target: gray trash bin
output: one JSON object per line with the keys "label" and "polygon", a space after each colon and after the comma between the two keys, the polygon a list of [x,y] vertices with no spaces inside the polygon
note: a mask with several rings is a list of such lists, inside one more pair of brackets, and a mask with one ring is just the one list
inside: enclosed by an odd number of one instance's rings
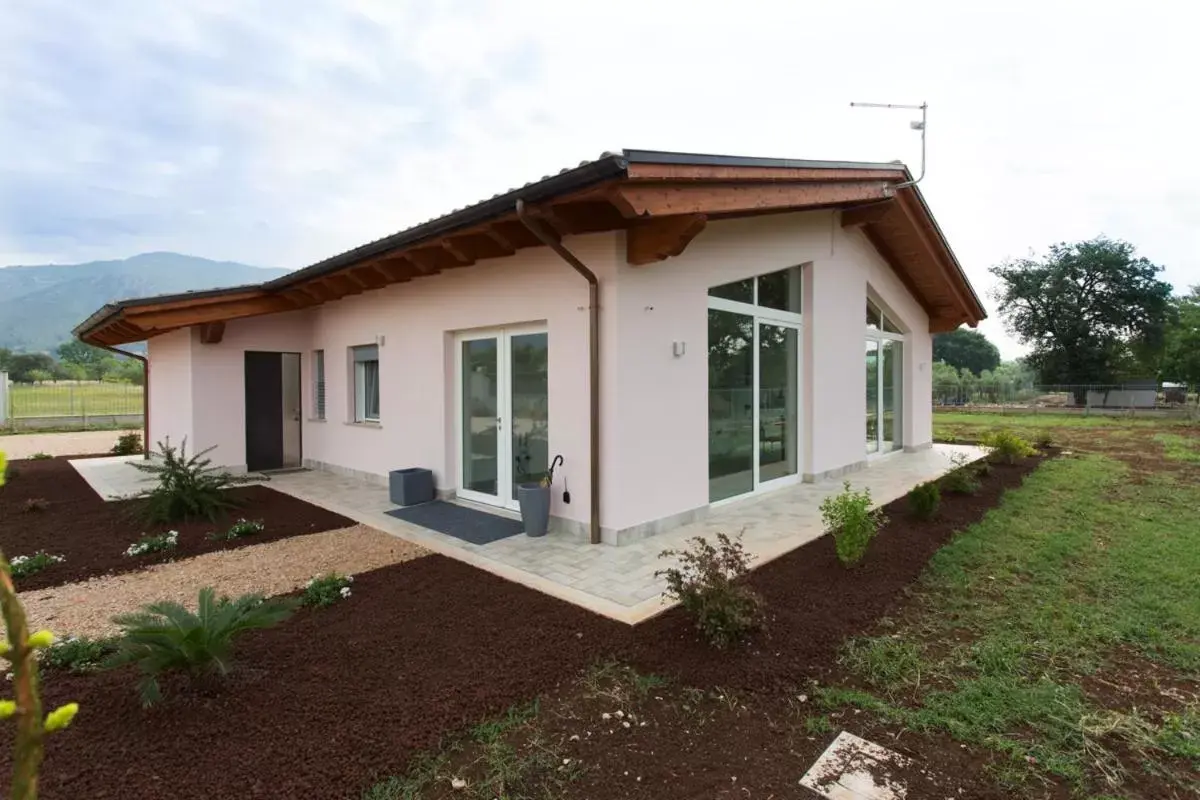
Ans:
{"label": "gray trash bin", "polygon": [[432,501],[435,496],[433,476],[431,470],[423,468],[407,468],[389,472],[389,494],[391,502],[401,506],[409,506]]}

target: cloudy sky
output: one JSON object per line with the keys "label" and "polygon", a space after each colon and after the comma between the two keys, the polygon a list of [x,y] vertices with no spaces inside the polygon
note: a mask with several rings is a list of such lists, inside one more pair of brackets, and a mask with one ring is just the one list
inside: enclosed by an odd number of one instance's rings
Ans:
{"label": "cloudy sky", "polygon": [[[1188,23],[1166,3],[1007,2],[985,13],[964,2],[622,2],[401,2],[397,0],[144,2],[140,0],[0,0],[0,264],[74,262],[164,250],[292,269],[603,152],[624,147],[791,157],[919,162],[919,147],[905,111],[850,110],[849,101],[929,102],[929,167],[922,189],[979,292],[988,292],[988,266],[1054,242],[1104,234],[1130,240],[1181,288],[1200,280],[1200,162],[1195,153],[1194,44]],[[992,318],[982,327],[1010,357],[1020,351]]]}

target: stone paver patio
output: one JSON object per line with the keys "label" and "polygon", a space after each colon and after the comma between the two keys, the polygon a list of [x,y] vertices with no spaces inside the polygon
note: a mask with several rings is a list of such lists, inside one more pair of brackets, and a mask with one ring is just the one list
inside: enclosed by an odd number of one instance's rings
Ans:
{"label": "stone paver patio", "polygon": [[[404,522],[384,513],[395,508],[385,487],[316,470],[271,476],[269,486],[421,546],[620,621],[638,623],[668,608],[662,601],[663,582],[653,576],[668,563],[658,557],[663,549],[682,548],[691,537],[742,534],[744,547],[755,556],[755,567],[780,556],[824,534],[819,507],[821,500],[841,490],[842,479],[800,484],[717,506],[702,520],[625,546],[593,545],[560,533],[534,539],[520,535],[478,546],[441,533]],[[846,477],[855,489],[868,488],[880,506],[906,494],[914,485],[937,477],[952,468],[951,457],[960,452],[972,460],[983,456],[984,451],[972,446],[940,445],[914,453],[896,453],[873,461],[869,467]],[[109,500],[145,489],[144,475],[124,463],[127,459],[111,458],[71,462],[102,496]]]}

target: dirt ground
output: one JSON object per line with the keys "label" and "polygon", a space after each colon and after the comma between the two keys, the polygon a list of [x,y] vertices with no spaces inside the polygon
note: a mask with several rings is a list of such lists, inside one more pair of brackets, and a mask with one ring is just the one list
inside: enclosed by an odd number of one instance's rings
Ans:
{"label": "dirt ground", "polygon": [[[145,523],[139,514],[142,500],[104,502],[65,459],[11,461],[10,478],[0,496],[0,545],[8,558],[43,551],[64,557],[64,561],[17,581],[19,592],[76,582],[101,575],[138,571],[154,564],[211,552],[273,541],[293,536],[351,527],[354,521],[259,484],[232,489],[231,496],[239,506],[213,524],[206,520],[168,525]],[[124,555],[127,548],[143,535],[172,530],[180,532],[175,550],[134,557]],[[265,531],[234,540],[208,538],[211,532],[224,532],[234,520],[243,515],[265,523]],[[28,507],[31,500],[41,501],[39,511]]]}
{"label": "dirt ground", "polygon": [[[812,676],[832,662],[843,638],[866,629],[893,609],[934,552],[960,528],[978,519],[1038,463],[1034,460],[995,469],[977,496],[946,495],[939,519],[925,524],[910,519],[902,500],[886,508],[890,519],[863,565],[848,571],[837,562],[831,539],[823,537],[753,572],[748,581],[763,597],[771,613],[767,629],[745,647],[719,654],[700,641],[690,619],[676,609],[633,629],[438,555],[425,557],[359,575],[351,598],[326,610],[304,611],[277,628],[249,634],[237,649],[237,670],[226,683],[189,686],[169,682],[165,704],[148,711],[138,706],[133,669],[80,675],[47,673],[44,683],[47,705],[76,700],[83,708],[68,734],[55,737],[48,749],[41,792],[47,798],[355,797],[382,777],[407,771],[414,756],[437,746],[444,737],[519,703],[567,689],[589,665],[613,659],[633,665],[639,673],[664,676],[683,693],[701,691],[731,709],[711,725],[686,722],[693,706],[676,695],[660,719],[644,708],[646,726],[619,726],[602,747],[598,727],[584,746],[585,725],[564,722],[560,730],[582,738],[540,745],[553,750],[574,746],[587,767],[559,796],[585,798],[795,797],[798,777],[835,732],[814,732],[811,739],[772,734],[771,720],[783,720]],[[988,797],[968,769],[952,778],[973,797]],[[636,776],[616,794],[611,778],[626,771]],[[8,728],[1,728],[0,754],[8,749]],[[581,721],[593,713],[581,706]]]}

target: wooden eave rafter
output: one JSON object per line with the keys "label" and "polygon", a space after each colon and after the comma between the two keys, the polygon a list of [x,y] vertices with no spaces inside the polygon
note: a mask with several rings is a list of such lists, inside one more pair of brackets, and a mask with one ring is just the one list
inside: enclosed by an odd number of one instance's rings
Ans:
{"label": "wooden eave rafter", "polygon": [[[914,190],[897,190],[894,185],[906,175],[903,170],[854,165],[839,168],[629,163],[626,175],[539,202],[534,213],[560,236],[607,230],[625,230],[626,257],[629,264],[642,267],[681,254],[712,220],[815,209],[842,208],[842,225],[860,229],[930,315],[931,325],[955,327],[974,318],[981,312],[950,254]],[[158,303],[123,308],[85,337],[106,344],[135,341],[176,328],[305,308],[516,253],[541,244],[513,212],[411,243],[382,254],[375,254],[330,273],[316,274],[276,289],[253,288],[222,295],[174,298]],[[902,225],[906,242],[918,242],[923,260],[946,291],[936,299],[922,292],[882,230],[891,225]],[[909,244],[901,248],[908,259]]]}

